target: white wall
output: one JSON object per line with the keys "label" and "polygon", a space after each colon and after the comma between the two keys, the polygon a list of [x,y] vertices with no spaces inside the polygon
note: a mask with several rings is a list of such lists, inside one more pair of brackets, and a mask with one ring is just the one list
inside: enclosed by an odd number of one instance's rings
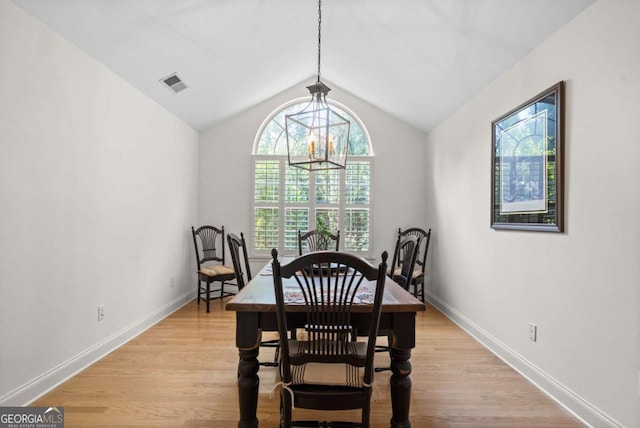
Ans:
{"label": "white wall", "polygon": [[[427,201],[417,190],[424,186],[428,172],[424,155],[426,134],[392,117],[326,80],[327,85],[332,88],[328,98],[346,106],[358,116],[368,130],[375,155],[373,191],[373,221],[372,226],[374,245],[372,256],[379,261],[383,250],[393,251],[398,227],[405,228],[415,226],[430,227],[425,216]],[[307,86],[315,81],[311,78],[266,101],[203,132],[200,142],[199,222],[226,226],[224,230],[251,236],[251,191],[252,187],[251,164],[251,155],[255,138],[263,121],[275,110],[288,101],[302,97],[308,98]],[[256,264],[265,264],[263,259]]]}
{"label": "white wall", "polygon": [[[22,405],[172,310],[194,295],[192,246],[189,227],[197,218],[198,133],[163,109],[7,0],[0,0],[0,405]],[[106,319],[97,322],[97,305],[106,305]],[[174,275],[176,286],[170,288],[170,277]]]}
{"label": "white wall", "polygon": [[[428,287],[433,302],[593,426],[640,427],[639,373],[640,369],[640,192],[638,188],[640,181],[640,3],[636,0],[599,0],[428,135],[429,169],[433,171],[426,192],[435,202],[428,205],[428,217],[435,231],[432,250],[432,275]],[[560,80],[566,80],[566,233],[562,234],[490,230],[490,205],[491,121]],[[528,321],[538,324],[538,343],[528,341]]]}

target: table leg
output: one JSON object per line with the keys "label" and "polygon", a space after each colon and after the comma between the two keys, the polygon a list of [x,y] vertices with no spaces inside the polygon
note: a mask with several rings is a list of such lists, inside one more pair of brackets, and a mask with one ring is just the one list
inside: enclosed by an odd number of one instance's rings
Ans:
{"label": "table leg", "polygon": [[258,375],[259,365],[257,358],[259,352],[259,348],[253,349],[239,349],[240,358],[238,366],[238,381],[239,399],[240,419],[238,423],[238,428],[250,428],[258,427],[257,410],[259,383],[259,379]]}
{"label": "table leg", "polygon": [[238,312],[236,315],[236,345],[239,351],[238,376],[238,385],[239,401],[240,419],[238,423],[238,428],[258,428],[257,410],[259,386],[259,364],[258,359],[261,334],[258,325],[258,315],[254,313],[244,313]]}
{"label": "table leg", "polygon": [[412,368],[410,361],[411,349],[399,349],[391,348],[390,352],[391,360],[390,366],[392,373],[390,381],[390,386],[392,405],[392,418],[390,423],[392,428],[410,428],[409,414],[412,382],[410,376]]}
{"label": "table leg", "polygon": [[412,383],[410,376],[412,369],[410,361],[411,353],[411,349],[415,347],[415,313],[397,313],[393,314],[393,335],[392,346],[390,350],[392,376],[390,380],[390,386],[392,405],[392,418],[390,422],[392,428],[410,428],[411,424],[409,419],[409,415]]}

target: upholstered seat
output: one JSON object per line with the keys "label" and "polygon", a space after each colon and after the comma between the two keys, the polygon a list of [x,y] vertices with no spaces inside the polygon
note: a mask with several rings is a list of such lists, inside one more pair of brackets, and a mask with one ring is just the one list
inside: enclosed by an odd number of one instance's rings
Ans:
{"label": "upholstered seat", "polygon": [[217,265],[215,266],[202,266],[199,271],[199,273],[206,275],[210,277],[216,277],[222,275],[229,275],[234,273],[234,269],[232,267],[224,265]]}
{"label": "upholstered seat", "polygon": [[[420,266],[413,269],[412,278],[416,278],[417,276],[422,275],[423,272]],[[402,271],[402,267],[396,267],[393,276],[397,276],[401,275]],[[389,274],[391,273],[389,269],[388,270],[388,276],[392,276]]]}
{"label": "upholstered seat", "polygon": [[[340,363],[333,364],[309,362],[301,365],[292,365],[292,385],[308,384],[317,385],[340,385],[354,387],[363,387],[364,367],[358,367],[350,364]],[[310,341],[305,341],[289,340],[289,351],[292,356],[299,354],[304,354],[309,352]],[[346,352],[363,359],[366,357],[367,342],[348,342],[347,346],[349,350]],[[338,347],[338,343],[327,344],[328,349]]]}

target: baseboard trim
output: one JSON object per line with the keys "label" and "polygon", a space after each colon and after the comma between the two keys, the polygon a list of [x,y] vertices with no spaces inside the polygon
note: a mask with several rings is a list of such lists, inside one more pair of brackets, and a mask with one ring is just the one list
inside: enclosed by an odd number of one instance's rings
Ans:
{"label": "baseboard trim", "polygon": [[195,297],[195,293],[191,291],[182,295],[141,319],[115,333],[93,346],[48,371],[0,398],[0,406],[26,406],[59,385],[151,327],[188,303]]}
{"label": "baseboard trim", "polygon": [[464,330],[499,358],[532,383],[544,393],[564,408],[575,417],[588,427],[596,428],[624,428],[622,425],[604,413],[520,355],[487,332],[438,297],[430,293],[426,293],[425,297],[428,302],[439,310],[452,321]]}

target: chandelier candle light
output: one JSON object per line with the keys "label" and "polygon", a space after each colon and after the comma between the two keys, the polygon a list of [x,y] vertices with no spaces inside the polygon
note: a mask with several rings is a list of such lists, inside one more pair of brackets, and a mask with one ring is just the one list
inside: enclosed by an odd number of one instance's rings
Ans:
{"label": "chandelier candle light", "polygon": [[344,169],[346,165],[349,143],[350,121],[327,105],[326,96],[331,89],[320,80],[321,50],[321,0],[318,1],[318,59],[317,82],[307,88],[311,94],[311,100],[304,109],[296,113],[285,115],[285,122],[289,165],[312,171],[335,169]]}

